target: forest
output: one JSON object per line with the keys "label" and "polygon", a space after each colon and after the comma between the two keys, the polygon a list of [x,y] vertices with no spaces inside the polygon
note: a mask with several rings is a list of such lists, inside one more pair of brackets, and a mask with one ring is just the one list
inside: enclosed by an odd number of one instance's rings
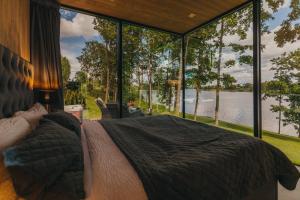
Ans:
{"label": "forest", "polygon": [[[149,115],[164,113],[181,116],[182,92],[183,88],[195,90],[194,103],[194,110],[190,117],[195,120],[199,116],[198,111],[201,105],[200,98],[201,91],[209,90],[214,92],[215,96],[214,114],[213,118],[215,126],[219,124],[220,118],[220,92],[227,91],[252,92],[252,81],[241,82],[229,71],[238,66],[253,73],[252,18],[252,5],[226,16],[195,31],[185,37],[185,55],[181,51],[181,39],[176,35],[127,24],[123,26],[123,84],[122,93],[123,103],[134,101],[136,107],[140,108]],[[101,97],[105,103],[118,102],[117,49],[117,27],[116,22],[95,16],[92,27],[99,33],[100,40],[87,41],[78,58],[81,68],[72,80],[70,79],[71,67],[68,57],[62,57],[63,76],[64,80],[65,104],[87,104],[87,99]],[[281,134],[281,126],[292,125],[300,136],[300,44],[299,48],[291,52],[286,52],[270,59],[272,65],[270,69],[274,75],[270,80],[262,82],[262,101],[272,98],[276,100],[276,104],[271,106],[271,111],[276,113],[278,122],[278,133]],[[299,0],[291,0],[289,7],[290,12],[280,25],[279,29],[275,31],[274,41],[278,48],[298,42],[300,38],[300,4]],[[286,2],[282,0],[265,0],[261,16],[262,36],[270,34],[271,29],[268,22],[273,19],[278,9]],[[185,56],[186,66],[184,73],[181,66],[181,56]],[[223,55],[227,52],[231,52],[235,55],[234,59],[229,59]],[[231,36],[239,39],[233,41],[227,41]],[[181,87],[183,76],[185,80],[185,88]],[[265,49],[264,41],[262,41],[262,54]]]}

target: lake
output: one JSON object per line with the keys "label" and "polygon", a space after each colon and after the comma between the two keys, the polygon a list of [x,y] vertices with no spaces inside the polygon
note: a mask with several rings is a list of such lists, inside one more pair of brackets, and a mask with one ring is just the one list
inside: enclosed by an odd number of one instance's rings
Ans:
{"label": "lake", "polygon": [[[253,127],[253,92],[233,92],[221,91],[220,94],[220,104],[219,119],[223,121],[244,125]],[[279,103],[273,98],[269,98],[262,101],[262,123],[263,129],[275,132],[279,131],[278,130],[278,121],[276,118],[278,115],[278,113],[274,113],[270,111],[271,105],[276,105]],[[199,107],[198,105],[197,115],[203,116],[214,117],[215,103],[215,91],[201,91],[200,94]],[[194,114],[196,90],[192,89],[186,89],[186,113],[190,114]],[[285,126],[284,127],[282,123],[281,130],[282,134],[297,136],[296,131],[292,125]],[[156,95],[156,91],[153,91],[153,102],[156,103],[157,101]]]}

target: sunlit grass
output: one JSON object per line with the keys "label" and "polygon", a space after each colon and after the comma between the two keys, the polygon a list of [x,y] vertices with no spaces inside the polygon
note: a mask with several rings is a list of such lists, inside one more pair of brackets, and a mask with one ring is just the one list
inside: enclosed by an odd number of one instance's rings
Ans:
{"label": "sunlit grass", "polygon": [[[300,139],[298,138],[275,133],[268,131],[263,131],[263,135],[262,139],[272,145],[276,147],[286,154],[293,163],[300,166]],[[86,101],[87,105],[84,114],[84,119],[101,119],[101,112],[94,100],[96,98],[87,95]],[[231,123],[223,121],[219,121],[219,125],[218,127],[235,132],[245,134],[253,137],[253,128],[248,126]],[[169,112],[169,110],[166,106],[158,104],[153,104],[153,115],[165,114],[174,115],[176,114],[173,112]],[[215,122],[213,118],[209,117],[201,116],[197,116],[196,121],[215,126]],[[147,107],[148,109],[148,104],[142,101],[139,107],[146,113],[148,112]],[[190,114],[186,114],[186,118],[192,120],[194,119],[194,116]],[[137,101],[135,105],[138,105]]]}
{"label": "sunlit grass", "polygon": [[95,98],[91,96],[87,95],[86,98],[86,107],[83,113],[83,117],[84,119],[88,119],[93,120],[102,118],[101,117],[101,113],[99,108],[95,102]]}
{"label": "sunlit grass", "polygon": [[[300,165],[300,139],[295,137],[283,135],[279,135],[279,134],[268,131],[263,131],[262,139],[272,145],[276,147],[286,154],[293,163],[297,165]],[[247,126],[230,123],[222,121],[219,121],[219,127],[228,130],[244,134],[251,136],[253,136],[253,130],[252,128]],[[214,119],[209,117],[197,116],[197,121],[208,124],[214,126]],[[186,114],[186,118],[191,119],[193,119],[193,115]]]}

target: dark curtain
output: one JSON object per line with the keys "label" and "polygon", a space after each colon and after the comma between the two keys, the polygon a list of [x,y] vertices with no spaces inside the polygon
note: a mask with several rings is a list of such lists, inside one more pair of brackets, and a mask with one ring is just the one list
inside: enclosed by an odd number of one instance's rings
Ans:
{"label": "dark curtain", "polygon": [[63,109],[63,95],[61,62],[60,47],[60,18],[59,5],[56,0],[31,0],[31,7],[30,5],[31,13],[31,61],[34,67],[34,88],[35,96],[39,98],[39,92],[42,90],[53,90],[56,92],[52,96],[56,98],[51,102],[55,102],[52,106],[58,109]]}

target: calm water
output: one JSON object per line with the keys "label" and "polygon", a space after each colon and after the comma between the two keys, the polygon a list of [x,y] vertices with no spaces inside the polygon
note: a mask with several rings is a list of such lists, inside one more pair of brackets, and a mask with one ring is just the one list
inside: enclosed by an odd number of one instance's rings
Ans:
{"label": "calm water", "polygon": [[[249,126],[253,126],[253,96],[252,92],[220,92],[220,107],[219,116],[220,120]],[[278,113],[274,113],[270,111],[271,105],[276,105],[278,104],[276,100],[272,98],[268,98],[262,102],[262,117],[263,129],[275,132],[279,131],[278,130],[278,121],[276,118],[278,115]],[[198,109],[197,111],[198,115],[212,117],[214,117],[215,101],[215,91],[201,91]],[[186,113],[193,114],[194,112],[196,91],[193,89],[186,89]],[[297,136],[296,131],[292,125],[284,126],[282,124],[281,132],[288,135]],[[153,101],[157,103],[156,93],[154,90],[153,95]]]}

